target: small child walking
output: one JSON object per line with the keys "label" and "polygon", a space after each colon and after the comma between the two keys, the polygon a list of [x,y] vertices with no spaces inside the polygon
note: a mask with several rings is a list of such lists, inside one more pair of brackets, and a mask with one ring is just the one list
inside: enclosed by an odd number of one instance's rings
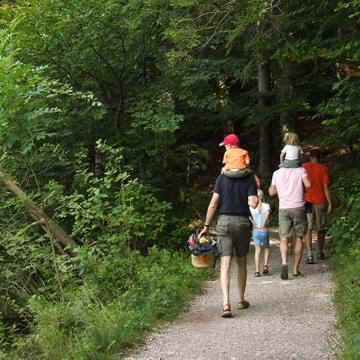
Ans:
{"label": "small child walking", "polygon": [[269,204],[263,201],[264,197],[264,192],[260,189],[257,190],[258,202],[258,206],[254,209],[250,207],[251,216],[250,220],[253,225],[253,239],[255,247],[255,265],[256,269],[255,273],[255,277],[261,277],[260,268],[260,262],[261,248],[264,248],[264,259],[263,274],[269,274],[269,257],[270,253],[269,244],[269,231],[267,226],[269,221],[271,209]]}
{"label": "small child walking", "polygon": [[285,144],[284,148],[281,150],[280,159],[280,167],[291,168],[295,168],[300,166],[300,158],[303,153],[300,143],[299,138],[297,134],[293,132],[287,132],[284,136],[283,141]]}
{"label": "small child walking", "polygon": [[223,158],[223,162],[224,166],[222,170],[222,173],[227,176],[233,178],[239,178],[244,177],[253,173],[253,170],[249,169],[250,159],[248,151],[244,149],[239,147],[239,141],[238,137],[234,134],[228,134],[224,139],[218,146],[225,146],[226,150]]}

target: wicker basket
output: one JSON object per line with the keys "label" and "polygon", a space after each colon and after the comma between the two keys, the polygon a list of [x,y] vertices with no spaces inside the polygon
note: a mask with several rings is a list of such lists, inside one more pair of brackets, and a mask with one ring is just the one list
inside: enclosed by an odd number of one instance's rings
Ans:
{"label": "wicker basket", "polygon": [[214,256],[212,252],[211,252],[201,255],[198,256],[192,255],[191,256],[192,265],[197,268],[205,268],[214,266]]}

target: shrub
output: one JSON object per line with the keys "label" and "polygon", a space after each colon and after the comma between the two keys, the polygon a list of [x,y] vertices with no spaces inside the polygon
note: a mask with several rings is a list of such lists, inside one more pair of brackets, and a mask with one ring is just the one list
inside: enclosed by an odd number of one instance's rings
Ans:
{"label": "shrub", "polygon": [[360,250],[359,246],[360,232],[360,223],[359,219],[360,207],[360,170],[354,169],[344,174],[337,181],[333,187],[335,194],[341,201],[341,206],[337,209],[329,232],[332,237],[331,248],[333,253],[332,262],[334,268],[336,279],[336,303],[340,314],[339,323],[343,331],[344,339],[344,350],[343,359],[350,360],[360,359],[360,305],[359,301],[360,295]]}
{"label": "shrub", "polygon": [[[33,333],[21,342],[13,355],[18,359],[38,358],[55,360],[78,359],[109,359],[116,354],[121,354],[130,345],[143,339],[147,332],[162,321],[171,319],[182,310],[189,299],[201,289],[202,281],[209,275],[208,271],[200,271],[192,267],[187,254],[171,252],[154,247],[150,250],[148,256],[143,256],[137,252],[131,252],[127,258],[116,259],[120,254],[110,253],[104,258],[94,254],[89,267],[85,271],[83,284],[77,288],[68,288],[65,292],[65,302],[55,303],[34,295],[29,305],[36,319]],[[78,254],[79,259],[84,255]],[[114,278],[119,280],[113,283]]]}

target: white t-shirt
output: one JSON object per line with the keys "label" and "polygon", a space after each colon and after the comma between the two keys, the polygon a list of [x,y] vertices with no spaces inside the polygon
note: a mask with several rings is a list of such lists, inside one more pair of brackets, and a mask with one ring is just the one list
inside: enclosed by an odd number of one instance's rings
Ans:
{"label": "white t-shirt", "polygon": [[285,145],[281,152],[284,153],[286,153],[285,159],[288,160],[296,160],[300,158],[300,156],[303,152],[302,148],[298,145]]}
{"label": "white t-shirt", "polygon": [[261,205],[261,208],[257,207],[256,209],[249,207],[254,222],[256,226],[256,228],[260,228],[264,226],[265,221],[268,216],[270,212],[270,205],[267,203],[263,202]]}

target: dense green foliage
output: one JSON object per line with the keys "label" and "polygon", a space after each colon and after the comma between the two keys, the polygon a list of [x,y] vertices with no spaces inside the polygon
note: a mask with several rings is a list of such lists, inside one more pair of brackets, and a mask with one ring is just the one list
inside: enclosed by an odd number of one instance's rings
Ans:
{"label": "dense green foliage", "polygon": [[[12,359],[86,359],[108,359],[115,355],[120,356],[128,346],[143,339],[147,332],[161,321],[172,319],[193,295],[199,291],[202,281],[207,275],[206,271],[200,272],[191,267],[188,257],[153,248],[145,258],[137,252],[132,252],[125,258],[121,249],[112,247],[112,251],[100,257],[97,247],[85,246],[76,250],[76,255],[73,259],[80,271],[81,277],[69,279],[60,268],[70,266],[64,259],[57,262],[61,271],[60,280],[65,282],[61,302],[41,292],[29,300],[28,309],[34,318],[33,334],[18,342],[16,349],[11,353]],[[12,335],[3,340],[3,345],[13,340]],[[10,329],[3,327],[3,333],[7,333]],[[51,293],[49,288],[45,293]]]}
{"label": "dense green foliage", "polygon": [[[242,145],[250,150],[252,162],[265,185],[277,163],[283,128],[295,128],[305,143],[323,147],[333,153],[345,153],[354,160],[359,158],[359,84],[360,78],[359,1],[315,1],[209,0],[7,0],[0,3],[0,176],[4,185],[0,194],[0,263],[1,267],[0,326],[2,351],[21,358],[57,359],[65,353],[72,359],[109,358],[140,337],[160,320],[177,311],[199,286],[205,274],[192,271],[183,252],[184,240],[191,230],[191,225],[201,221],[212,184],[220,168],[221,153],[217,145],[225,133],[234,131],[240,135]],[[347,247],[347,230],[356,231],[357,200],[348,201],[347,214],[333,225],[337,263],[344,261],[339,254],[357,254],[355,244]],[[260,91],[260,81],[268,82],[266,91]],[[268,78],[263,78],[259,68],[267,68]],[[12,178],[24,192],[16,191]],[[54,231],[55,223],[64,232]],[[266,157],[265,168],[259,162]],[[52,221],[51,228],[44,214]]]}
{"label": "dense green foliage", "polygon": [[344,333],[344,359],[349,360],[360,359],[360,306],[359,302],[360,292],[360,250],[359,246],[360,232],[360,222],[359,218],[360,208],[360,169],[356,168],[343,174],[334,185],[334,190],[341,202],[341,206],[336,211],[330,231],[332,238],[332,244],[333,255],[332,260],[336,277],[337,288],[336,293],[336,301],[340,316],[339,324]]}

